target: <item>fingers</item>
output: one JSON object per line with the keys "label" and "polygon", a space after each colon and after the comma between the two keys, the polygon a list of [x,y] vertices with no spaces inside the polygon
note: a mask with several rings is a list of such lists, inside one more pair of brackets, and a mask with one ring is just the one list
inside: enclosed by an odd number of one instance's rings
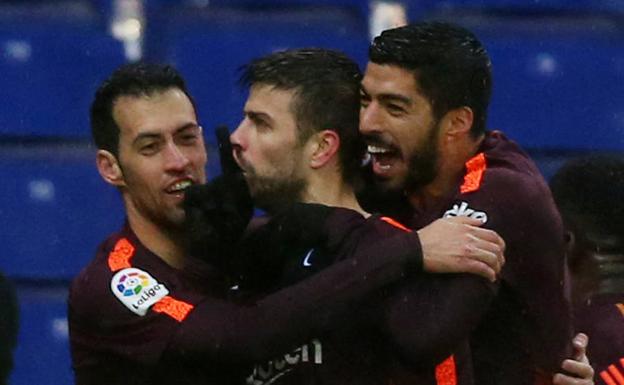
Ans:
{"label": "fingers", "polygon": [[487,279],[492,282],[496,281],[497,273],[489,264],[473,259],[464,259],[464,263],[460,262],[460,265],[457,272],[464,272],[473,274],[478,275]]}
{"label": "fingers", "polygon": [[573,339],[573,345],[575,349],[575,354],[574,358],[579,361],[589,363],[589,361],[586,355],[586,350],[589,340],[588,336],[583,333],[578,333]]}
{"label": "fingers", "polygon": [[553,384],[556,385],[594,385],[593,379],[583,378],[578,378],[558,373],[553,376]]}
{"label": "fingers", "polygon": [[240,170],[239,166],[237,164],[234,159],[232,150],[232,146],[230,140],[230,135],[228,127],[224,125],[221,125],[216,128],[215,132],[217,140],[218,145],[221,169],[223,174],[231,174],[235,173]]}

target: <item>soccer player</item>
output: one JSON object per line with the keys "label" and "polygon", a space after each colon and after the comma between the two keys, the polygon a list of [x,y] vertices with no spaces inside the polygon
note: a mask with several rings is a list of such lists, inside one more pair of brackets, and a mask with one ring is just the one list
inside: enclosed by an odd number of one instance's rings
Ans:
{"label": "soccer player", "polygon": [[[560,218],[547,185],[532,160],[500,131],[486,131],[486,113],[491,91],[491,63],[484,47],[470,31],[452,24],[439,22],[423,22],[384,31],[374,39],[369,51],[369,60],[362,83],[360,130],[366,141],[376,194],[368,192],[367,205],[386,210],[412,228],[419,228],[440,217],[468,216],[482,221],[484,227],[495,230],[506,242],[506,263],[493,291],[468,281],[462,289],[465,296],[481,299],[481,304],[472,308],[480,322],[469,338],[476,384],[532,384],[539,380],[549,382],[564,358],[570,356],[571,323],[568,299],[565,294],[563,234]],[[409,352],[410,340],[404,339],[404,348]],[[459,306],[472,306],[473,302],[467,300]],[[434,323],[436,314],[428,314]]]}
{"label": "soccer player", "polygon": [[590,336],[588,352],[596,373],[595,383],[610,385],[624,383],[624,301],[624,207],[622,203],[624,196],[624,161],[621,157],[605,155],[594,155],[574,159],[563,165],[551,179],[551,188],[557,205],[562,215],[566,232],[568,264],[570,268],[575,319],[575,329]]}
{"label": "soccer player", "polygon": [[[340,221],[335,220],[331,227],[340,231],[320,241],[302,233],[300,241],[277,247],[268,247],[272,234],[271,229],[261,228],[261,235],[245,254],[253,256],[252,282],[265,281],[265,286],[252,285],[253,291],[276,289],[322,270],[333,263],[349,257],[354,250],[368,246],[401,231],[389,218],[371,217],[360,206],[356,199],[353,187],[357,180],[364,148],[358,138],[359,84],[361,76],[357,65],[341,53],[318,49],[301,49],[275,53],[251,62],[244,70],[242,82],[251,88],[244,110],[244,118],[231,137],[235,157],[244,174],[253,197],[259,206],[273,214],[293,202],[307,202],[343,208]],[[355,322],[336,327],[286,355],[258,365],[249,378],[247,383],[260,384],[347,383],[372,384],[398,383],[398,378],[388,377],[388,369],[396,356],[388,354],[401,336],[391,334],[404,326],[401,322],[409,318],[412,330],[419,330],[422,344],[410,352],[419,364],[432,370],[417,370],[405,373],[400,380],[423,383],[434,380],[436,362],[451,349],[445,342],[450,335],[466,336],[471,326],[471,311],[449,313],[449,326],[440,333],[439,325],[427,323],[423,313],[437,310],[445,302],[444,293],[459,284],[460,278],[443,277],[431,284],[426,277],[415,277],[407,288],[422,300],[417,313],[410,310],[406,312],[400,302],[387,304],[385,298],[396,289],[390,289],[358,311],[359,315]],[[393,312],[402,316],[385,320],[383,314]],[[486,286],[488,281],[476,276],[462,279],[474,279]],[[437,297],[424,296],[425,289],[436,293]],[[302,359],[302,350],[313,359]],[[263,269],[258,273],[258,265],[272,267]],[[340,237],[339,233],[348,233],[349,237]],[[494,255],[499,251],[485,250]],[[447,241],[455,242],[452,235]]]}
{"label": "soccer player", "polygon": [[[114,233],[99,246],[93,259],[72,282],[69,299],[70,346],[77,384],[155,383],[215,384],[238,383],[242,376],[241,365],[261,361],[293,348],[343,321],[351,308],[374,292],[429,265],[429,243],[419,240],[418,234],[402,234],[390,244],[380,243],[342,263],[335,264],[316,276],[243,306],[225,300],[228,287],[223,282],[224,274],[212,266],[200,266],[190,261],[184,250],[186,217],[183,205],[185,190],[192,185],[205,183],[206,152],[194,105],[179,74],[169,66],[133,64],[119,68],[97,91],[91,109],[92,135],[97,146],[96,165],[104,181],[119,189],[124,203],[127,220],[122,229]],[[233,222],[227,217],[219,217],[225,232]],[[251,207],[242,201],[242,210],[251,216]],[[284,223],[297,223],[298,217],[286,218]],[[461,248],[456,246],[454,254],[461,255]],[[450,228],[441,221],[442,230]],[[322,235],[323,224],[316,230]],[[296,212],[306,213],[305,207]]]}
{"label": "soccer player", "polygon": [[[353,197],[353,184],[358,166],[358,139],[356,134],[359,72],[355,64],[343,55],[332,51],[313,49],[303,49],[275,53],[254,61],[244,68],[243,81],[251,89],[244,111],[245,117],[231,137],[237,161],[242,168],[253,195],[260,205],[272,212],[278,211],[279,207],[295,201],[312,202],[351,209],[367,216]],[[393,294],[398,288],[391,289],[368,306],[360,317],[371,321],[348,324],[316,338],[296,350],[257,366],[248,379],[249,384],[354,383],[431,383],[455,380],[454,359],[436,368],[430,364],[461,344],[446,342],[469,332],[471,322],[475,322],[474,311],[448,311],[446,303],[463,297],[445,298],[445,290],[455,290],[463,281],[457,278],[435,279],[418,277],[413,284],[400,288],[400,300]],[[263,288],[269,290],[317,272],[345,256],[344,251],[381,239],[394,229],[375,215],[366,220],[352,212],[342,223],[336,222],[334,226],[346,226],[351,229],[349,238],[330,237],[321,241],[303,236],[299,243],[287,245],[275,252],[266,242],[260,242],[253,267],[271,265],[257,274],[269,284]],[[400,357],[401,332],[411,337],[410,357]],[[445,312],[447,325],[428,323],[428,312]],[[560,384],[574,384],[578,379],[558,374]],[[407,369],[394,363],[406,360],[419,362]],[[462,383],[470,383],[469,368],[464,368]],[[578,367],[572,366],[569,371],[581,374]],[[414,345],[420,336],[421,346]],[[287,255],[279,257],[285,248]],[[589,367],[586,363],[580,369]]]}

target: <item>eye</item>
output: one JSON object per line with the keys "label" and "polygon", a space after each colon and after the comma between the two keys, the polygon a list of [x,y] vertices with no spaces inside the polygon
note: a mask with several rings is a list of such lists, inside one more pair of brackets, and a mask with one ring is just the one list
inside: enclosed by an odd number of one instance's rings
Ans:
{"label": "eye", "polygon": [[158,143],[156,142],[147,142],[149,143],[142,144],[140,147],[139,152],[143,155],[151,155],[155,154],[158,150]]}
{"label": "eye", "polygon": [[363,93],[361,93],[360,96],[360,105],[362,108],[366,108],[370,103],[370,97],[367,95]]}
{"label": "eye", "polygon": [[390,114],[394,116],[398,116],[403,114],[406,112],[404,108],[402,106],[395,104],[388,104],[387,103],[386,108]]}

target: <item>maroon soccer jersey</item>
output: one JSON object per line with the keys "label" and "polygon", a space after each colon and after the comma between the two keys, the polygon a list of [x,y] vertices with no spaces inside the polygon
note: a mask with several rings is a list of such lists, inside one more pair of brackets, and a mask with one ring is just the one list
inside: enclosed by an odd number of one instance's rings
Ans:
{"label": "maroon soccer jersey", "polygon": [[121,232],[113,235],[100,246],[94,259],[72,283],[69,300],[69,321],[72,358],[78,384],[142,384],[155,383],[216,384],[241,383],[244,375],[241,365],[264,360],[294,348],[340,322],[349,308],[372,292],[403,277],[419,256],[418,237],[404,237],[390,245],[364,251],[353,260],[336,264],[322,274],[260,299],[248,306],[239,306],[224,300],[224,290],[218,286],[220,275],[209,269],[201,286],[194,277],[171,267],[143,246],[127,225]]}
{"label": "maroon soccer jersey", "polygon": [[[465,175],[458,181],[455,193],[435,207],[414,212],[412,227],[420,228],[441,217],[466,216],[482,220],[484,227],[495,230],[506,242],[506,262],[492,303],[485,312],[483,307],[476,308],[481,319],[478,327],[471,337],[471,348],[475,373],[475,384],[534,384],[537,378],[549,382],[552,375],[570,352],[571,320],[564,273],[563,231],[561,221],[548,188],[536,166],[518,146],[499,132],[489,132],[477,154],[467,162]],[[466,298],[488,298],[482,287],[475,287],[474,282],[467,282],[461,290]],[[464,304],[456,303],[461,308],[473,305],[473,301],[468,300]]]}
{"label": "maroon soccer jersey", "polygon": [[[471,363],[467,347],[467,339],[476,322],[463,312],[447,313],[445,317],[437,316],[436,321],[444,320],[445,324],[434,323],[430,314],[445,311],[448,293],[460,285],[466,279],[481,281],[487,287],[487,281],[478,277],[432,275],[421,273],[388,287],[372,296],[367,303],[351,310],[349,322],[338,323],[332,328],[293,350],[277,356],[271,360],[258,363],[247,379],[248,385],[355,384],[388,385],[392,384],[449,385],[472,383]],[[334,216],[331,226],[335,231],[322,243],[291,242],[288,247],[278,251],[287,253],[286,259],[277,254],[271,258],[285,261],[280,286],[287,285],[321,271],[331,264],[348,259],[373,245],[409,231],[389,218],[374,216],[367,219],[352,211],[343,209],[340,216]],[[258,240],[258,248],[266,243]]]}
{"label": "maroon soccer jersey", "polygon": [[618,294],[602,294],[594,296],[587,304],[575,310],[575,327],[578,332],[586,333],[589,337],[588,350],[587,354],[596,374],[595,379],[596,384],[603,385],[624,385],[624,293]]}

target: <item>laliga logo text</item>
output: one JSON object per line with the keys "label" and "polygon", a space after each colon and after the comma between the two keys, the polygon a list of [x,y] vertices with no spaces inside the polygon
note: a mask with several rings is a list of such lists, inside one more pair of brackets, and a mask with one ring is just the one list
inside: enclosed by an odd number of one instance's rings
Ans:
{"label": "laliga logo text", "polygon": [[443,216],[444,218],[449,217],[455,217],[464,216],[479,220],[483,223],[487,222],[488,218],[486,213],[481,211],[476,211],[468,207],[468,202],[462,202],[459,204],[454,204],[452,208],[446,211]]}
{"label": "laliga logo text", "polygon": [[111,281],[111,289],[114,295],[131,311],[141,316],[145,315],[150,307],[169,293],[166,287],[157,281],[146,272],[136,268],[127,268],[116,273]]}

